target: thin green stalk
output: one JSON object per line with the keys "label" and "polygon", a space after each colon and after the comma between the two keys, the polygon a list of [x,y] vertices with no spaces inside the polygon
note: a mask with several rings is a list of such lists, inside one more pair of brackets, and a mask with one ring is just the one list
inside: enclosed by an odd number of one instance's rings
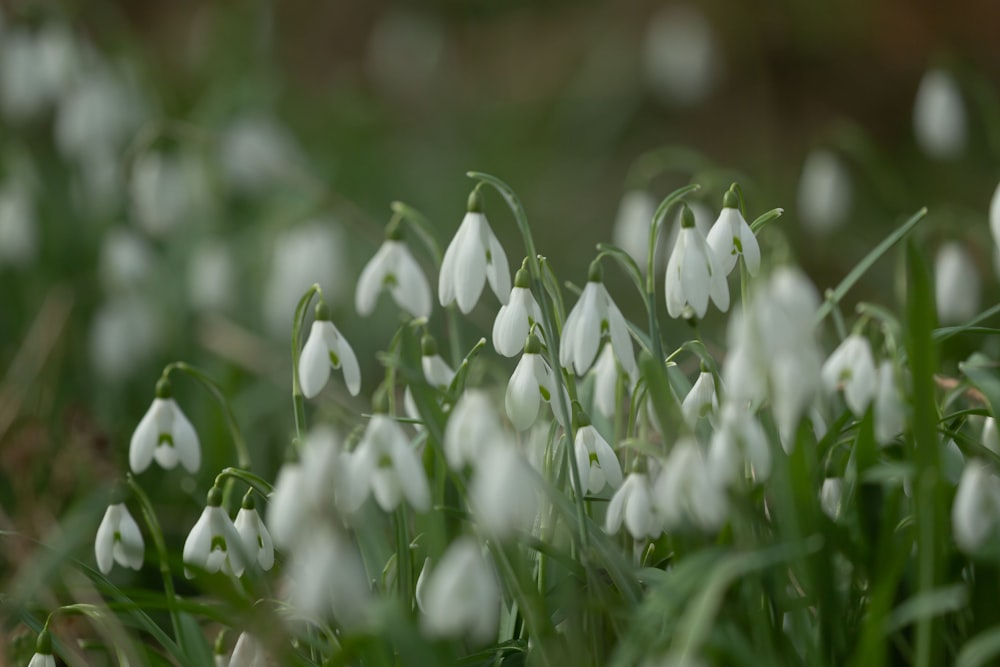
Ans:
{"label": "thin green stalk", "polygon": [[222,470],[215,478],[215,486],[221,486],[223,481],[227,478],[239,479],[255,490],[266,499],[273,490],[273,485],[261,477],[240,468],[228,467]]}
{"label": "thin green stalk", "polygon": [[164,586],[168,609],[171,619],[175,641],[181,642],[180,619],[177,604],[177,598],[168,559],[168,554],[162,530],[157,519],[151,502],[149,498],[132,475],[128,474],[126,478],[130,488],[140,503],[142,514],[153,540],[159,563],[159,567]]}
{"label": "thin green stalk", "polygon": [[322,289],[318,283],[314,283],[301,298],[296,308],[293,321],[291,346],[292,354],[292,372],[293,382],[292,393],[295,424],[295,444],[297,448],[301,448],[306,428],[304,400],[299,379],[299,366],[300,348],[299,343],[307,309],[314,295],[319,294],[322,299]]}
{"label": "thin green stalk", "polygon": [[405,506],[400,505],[395,514],[396,541],[397,557],[396,561],[397,569],[397,580],[400,596],[406,610],[410,611],[413,607],[412,558],[410,547],[408,524]]}

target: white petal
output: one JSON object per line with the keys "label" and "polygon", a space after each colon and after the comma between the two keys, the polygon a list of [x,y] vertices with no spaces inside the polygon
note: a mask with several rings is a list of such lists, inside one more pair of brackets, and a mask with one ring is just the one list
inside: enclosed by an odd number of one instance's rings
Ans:
{"label": "white petal", "polygon": [[582,428],[577,431],[574,446],[574,450],[577,468],[581,483],[584,488],[584,492],[590,491],[596,493],[599,489],[596,490],[588,489],[588,479],[590,475],[590,452],[585,443],[583,435],[583,430]]}
{"label": "white petal", "polygon": [[583,375],[588,371],[596,357],[601,338],[601,329],[603,310],[599,302],[603,285],[596,282],[588,282],[578,304],[581,312],[573,337],[569,339],[569,343],[572,347],[574,369],[577,375]]}
{"label": "white petal", "polygon": [[496,317],[492,333],[493,345],[497,352],[506,357],[516,356],[523,348],[529,332],[529,300],[533,301],[530,291],[526,288],[514,287],[511,293],[509,302],[501,307]]}
{"label": "white petal", "polygon": [[584,310],[583,306],[584,302],[582,296],[567,315],[562,331],[559,354],[561,366],[568,369],[572,367],[574,357],[575,339],[579,334],[578,329],[580,328]]}
{"label": "white petal", "polygon": [[621,485],[622,481],[622,473],[619,461],[610,445],[596,429],[593,429],[594,449],[599,463],[608,485],[615,489]]}
{"label": "white petal", "polygon": [[113,551],[115,543],[115,534],[122,508],[121,504],[113,504],[108,507],[98,528],[95,539],[95,557],[99,570],[105,575],[109,573],[113,566]]}
{"label": "white petal", "polygon": [[455,301],[455,268],[459,237],[463,234],[464,225],[460,225],[458,230],[446,249],[439,272],[439,278],[438,291],[439,301],[442,306],[447,306]]}
{"label": "white petal", "polygon": [[230,570],[237,578],[242,574],[245,568],[245,560],[242,545],[242,539],[225,510],[220,507],[213,507],[211,511],[212,534],[223,538],[226,544],[226,556]]}
{"label": "white petal", "polygon": [[337,353],[340,358],[345,385],[352,396],[358,396],[361,386],[361,378],[359,365],[352,348],[344,338],[340,337]]}
{"label": "white petal", "polygon": [[427,512],[430,508],[431,499],[428,481],[421,462],[416,453],[409,444],[400,444],[394,450],[392,455],[394,468],[404,495],[411,506],[418,512]]}
{"label": "white petal", "polygon": [[653,537],[655,532],[652,519],[652,507],[648,487],[643,478],[640,478],[629,497],[625,510],[625,524],[630,533],[634,538]]}
{"label": "white petal", "polygon": [[116,553],[116,558],[121,565],[136,570],[141,569],[144,558],[144,541],[138,525],[126,508],[122,505],[122,512],[118,524],[118,528],[121,538],[118,543],[119,549]]}
{"label": "white petal", "polygon": [[392,288],[392,296],[399,307],[415,317],[429,317],[431,313],[431,298],[430,287],[423,272],[407,248],[401,244],[401,249],[397,256],[398,264],[396,268],[396,283]]}
{"label": "white petal", "polygon": [[758,242],[751,228],[740,215],[740,224],[741,233],[740,237],[743,250],[742,255],[748,271],[751,276],[755,276],[758,273],[760,265],[760,251]]}
{"label": "white petal", "polygon": [[308,338],[302,350],[299,361],[299,380],[303,395],[307,398],[312,398],[319,394],[329,379],[331,368],[328,348],[323,335],[324,321],[314,321]]}
{"label": "white petal", "polygon": [[605,531],[609,534],[614,534],[618,532],[622,524],[624,517],[624,511],[626,505],[635,485],[634,477],[637,473],[631,473],[625,481],[614,494],[609,502],[605,518]]}
{"label": "white petal", "polygon": [[486,279],[487,263],[486,255],[487,249],[484,245],[483,227],[487,224],[481,213],[468,213],[463,221],[461,229],[454,242],[462,244],[456,249],[454,272],[455,294],[459,309],[466,314],[472,310],[479,298]]}
{"label": "white petal", "polygon": [[[210,507],[205,507],[198,520],[187,536],[183,549],[183,563],[202,569],[206,569],[208,564],[208,557],[212,540]],[[185,567],[185,575],[189,578],[193,578],[193,573]]]}
{"label": "white petal", "polygon": [[692,242],[687,246],[687,252],[681,268],[681,280],[686,301],[699,319],[703,318],[707,309],[710,288],[711,272],[711,260],[703,244],[699,243],[700,239],[696,237],[697,230],[693,229],[682,230],[682,235],[693,236]]}
{"label": "white petal", "polygon": [[506,304],[511,288],[510,268],[505,251],[486,221],[484,216],[484,226],[491,258],[486,267],[486,277],[491,287],[501,304]]}
{"label": "white petal", "polygon": [[379,294],[385,284],[386,275],[394,270],[394,247],[390,245],[393,241],[385,241],[361,272],[355,291],[355,304],[357,312],[362,316],[368,316],[373,312]]}
{"label": "white petal", "polygon": [[730,274],[736,264],[738,258],[734,242],[735,234],[739,234],[738,220],[741,216],[737,208],[723,208],[719,216],[709,232],[706,239],[707,244],[725,275]]}
{"label": "white petal", "polygon": [[193,474],[197,472],[200,466],[201,457],[200,446],[196,431],[191,423],[175,403],[174,408],[175,413],[174,417],[173,434],[174,448],[181,463],[187,471]]}
{"label": "white petal", "polygon": [[130,467],[134,473],[138,474],[144,471],[152,461],[159,437],[155,416],[155,410],[158,401],[163,399],[154,399],[153,404],[140,421],[134,432],[130,442],[129,455]]}
{"label": "white petal", "polygon": [[508,416],[517,430],[526,430],[534,423],[538,415],[540,399],[539,386],[534,367],[538,355],[523,354],[509,381],[505,399],[505,405]]}
{"label": "white petal", "polygon": [[687,258],[687,248],[689,241],[689,233],[682,228],[669,259],[665,277],[665,297],[668,314],[674,318],[680,317],[686,302],[682,277],[683,265]]}
{"label": "white petal", "polygon": [[290,546],[299,533],[303,510],[303,500],[300,495],[302,479],[301,465],[293,463],[286,463],[279,471],[273,490],[269,498],[267,513],[267,522],[275,542],[283,548]]}
{"label": "white petal", "polygon": [[609,332],[614,351],[626,373],[631,376],[635,369],[635,360],[634,351],[626,320],[617,306],[608,295],[608,311],[607,315],[609,326]]}

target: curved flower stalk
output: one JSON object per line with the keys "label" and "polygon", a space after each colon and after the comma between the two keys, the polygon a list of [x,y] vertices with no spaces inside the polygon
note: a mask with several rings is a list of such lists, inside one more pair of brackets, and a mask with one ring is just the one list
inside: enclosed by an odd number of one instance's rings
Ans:
{"label": "curved flower stalk", "polygon": [[95,541],[95,556],[98,568],[105,575],[111,571],[114,562],[134,570],[140,570],[143,564],[145,544],[139,527],[122,500],[116,499],[107,509],[97,531]]}
{"label": "curved flower stalk", "polygon": [[739,210],[739,196],[731,189],[724,195],[722,211],[707,236],[707,243],[715,255],[724,274],[728,275],[735,267],[738,259],[742,256],[748,271],[751,275],[756,275],[760,267],[760,250],[755,235]]}
{"label": "curved flower stalk", "polygon": [[243,542],[232,521],[222,507],[222,490],[214,486],[208,493],[206,507],[186,539],[183,550],[183,560],[185,564],[185,575],[189,578],[193,578],[194,574],[187,566],[195,567],[210,573],[222,571],[239,577],[245,569]]}
{"label": "curved flower stalk", "polygon": [[852,334],[846,338],[830,356],[822,367],[821,378],[825,389],[832,393],[842,388],[847,405],[858,418],[862,417],[875,396],[877,385],[876,370],[870,345],[867,339],[857,334]]}
{"label": "curved flower stalk", "polygon": [[495,350],[504,357],[514,357],[522,351],[527,337],[532,331],[532,327],[541,323],[542,319],[541,310],[530,289],[530,275],[526,267],[526,258],[515,275],[514,286],[511,290],[509,300],[501,306],[495,319],[492,331],[492,339]]}
{"label": "curved flower stalk", "polygon": [[415,317],[429,317],[431,312],[431,293],[429,284],[420,267],[403,241],[402,227],[399,220],[395,218],[387,225],[385,241],[360,274],[355,293],[355,303],[358,313],[364,317],[373,313],[379,293],[383,290],[388,290],[398,307]]}
{"label": "curved flower stalk", "polygon": [[459,310],[466,314],[470,312],[480,297],[484,285],[487,281],[501,303],[505,305],[511,288],[509,267],[506,254],[491,228],[483,212],[481,199],[477,188],[469,197],[467,212],[455,236],[445,251],[439,276],[438,296],[442,307],[457,301]]}
{"label": "curved flower stalk", "polygon": [[665,283],[665,296],[668,313],[671,317],[676,318],[692,313],[699,318],[704,318],[710,298],[722,312],[729,310],[730,298],[725,271],[711,248],[696,227],[694,216],[685,204],[681,213],[681,228],[675,245],[668,261]]}
{"label": "curved flower stalk", "polygon": [[360,392],[361,380],[360,370],[357,359],[351,347],[330,320],[329,308],[321,301],[316,307],[315,318],[309,335],[299,358],[299,380],[303,395],[308,398],[312,398],[319,394],[330,378],[331,368],[342,368],[345,383],[351,395],[356,396]]}
{"label": "curved flower stalk", "polygon": [[507,444],[499,419],[496,415],[494,402],[485,392],[475,389],[467,389],[458,400],[451,414],[445,430],[444,449],[446,459],[452,470],[460,470],[469,465],[476,465],[487,450]]}
{"label": "curved flower stalk", "polygon": [[136,428],[130,441],[129,454],[129,461],[132,471],[137,474],[145,471],[154,459],[163,469],[173,469],[179,462],[190,473],[196,473],[200,467],[201,455],[199,440],[193,426],[173,399],[171,383],[164,377],[157,382],[155,397],[153,403]]}
{"label": "curved flower stalk", "polygon": [[352,502],[363,501],[372,493],[380,507],[387,513],[396,509],[404,497],[417,512],[427,512],[430,508],[430,489],[424,470],[419,458],[397,422],[386,414],[374,414],[370,420],[353,456],[351,482],[359,491],[353,494]]}
{"label": "curved flower stalk", "polygon": [[[505,405],[508,416],[517,430],[522,431],[527,430],[538,418],[541,402],[551,403],[554,391],[561,390],[563,394],[563,399],[569,406],[569,397],[565,389],[554,377],[552,371],[541,354],[541,343],[535,335],[530,335],[525,345],[525,350],[509,381],[505,398]],[[562,424],[560,411],[553,406],[553,414]]]}
{"label": "curved flower stalk", "polygon": [[577,375],[583,375],[590,369],[597,354],[602,338],[607,335],[610,339],[614,353],[624,370],[630,374],[635,370],[635,356],[626,320],[608,292],[602,281],[602,273],[599,260],[595,260],[591,265],[588,276],[588,281],[577,303],[570,312],[563,327],[560,348],[560,364],[565,368],[574,370]]}
{"label": "curved flower stalk", "polygon": [[249,491],[244,498],[241,507],[237,514],[234,525],[242,540],[244,554],[249,563],[256,562],[262,570],[270,570],[274,563],[274,546],[270,534],[256,509],[254,500],[252,495],[253,491]]}
{"label": "curved flower stalk", "polygon": [[657,538],[662,532],[662,523],[659,517],[655,514],[652,502],[648,478],[645,473],[630,473],[612,497],[608,506],[605,522],[605,531],[611,535],[618,532],[623,523],[629,533],[636,540]]}
{"label": "curved flower stalk", "polygon": [[494,569],[484,556],[480,546],[471,537],[460,537],[450,545],[437,566],[426,576],[421,572],[420,594],[421,626],[424,632],[431,637],[469,638],[478,643],[484,643],[496,637],[501,600]]}

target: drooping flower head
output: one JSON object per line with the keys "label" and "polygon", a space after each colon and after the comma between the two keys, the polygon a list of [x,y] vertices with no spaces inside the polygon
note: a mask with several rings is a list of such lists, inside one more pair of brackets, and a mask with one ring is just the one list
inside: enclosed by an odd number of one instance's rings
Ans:
{"label": "drooping flower head", "polygon": [[760,266],[760,252],[758,243],[752,230],[739,209],[739,196],[732,188],[725,193],[723,200],[723,208],[718,218],[707,236],[707,242],[716,256],[724,274],[728,275],[736,265],[738,258],[742,256],[750,275],[756,275]]}
{"label": "drooping flower head", "polygon": [[123,494],[116,494],[106,511],[97,531],[95,541],[95,556],[98,568],[104,574],[108,574],[111,570],[114,562],[134,570],[140,570],[144,556],[144,541],[138,525],[124,504]]}
{"label": "drooping flower head", "polygon": [[727,311],[730,302],[728,285],[726,281],[726,272],[696,226],[694,216],[685,204],[681,216],[681,229],[669,260],[665,280],[665,296],[668,314],[675,318],[692,313],[700,319],[704,317],[710,297],[720,310]]}
{"label": "drooping flower head", "polygon": [[965,104],[954,76],[945,69],[938,68],[929,70],[920,81],[914,105],[913,116],[913,124],[917,143],[923,152],[933,159],[946,160],[955,158],[964,150],[967,136],[967,124]]}
{"label": "drooping flower head", "polygon": [[252,490],[246,494],[234,522],[234,526],[242,539],[244,554],[248,563],[256,562],[262,570],[270,570],[274,563],[274,546],[270,534],[256,509]]}
{"label": "drooping flower head", "polygon": [[464,313],[470,312],[480,297],[484,285],[487,281],[501,303],[506,304],[510,290],[510,271],[506,254],[492,230],[483,212],[482,202],[477,188],[469,197],[467,212],[457,232],[445,252],[439,276],[439,301],[443,307],[457,301],[459,309]]}
{"label": "drooping flower head", "polygon": [[28,663],[28,667],[56,667],[56,662],[53,653],[51,635],[47,629],[43,629],[39,634],[36,644],[36,651]]}
{"label": "drooping flower head", "polygon": [[492,334],[493,345],[497,352],[506,357],[514,357],[522,351],[525,341],[534,326],[542,321],[540,308],[530,289],[530,276],[526,267],[527,257],[515,275],[514,286],[511,291],[509,301],[502,305],[495,319]]}
{"label": "drooping flower head", "polygon": [[388,290],[399,307],[414,317],[429,317],[431,312],[431,292],[426,277],[404,242],[402,226],[398,218],[393,218],[386,229],[386,237],[381,247],[364,268],[358,280],[355,295],[356,309],[361,316],[368,316],[373,312],[379,293],[383,290]]}
{"label": "drooping flower head", "polygon": [[845,401],[856,417],[862,417],[875,395],[877,386],[876,370],[870,345],[867,339],[857,334],[852,334],[847,337],[830,356],[822,368],[821,378],[827,391],[832,392],[843,389]]}
{"label": "drooping flower head", "polygon": [[593,425],[578,403],[574,403],[574,420],[577,426],[575,434],[574,451],[583,493],[598,494],[606,487],[616,490],[622,484],[622,470],[617,457],[611,446]]}
{"label": "drooping flower head", "polygon": [[555,391],[562,391],[564,404],[568,409],[569,401],[565,388],[554,376],[553,372],[541,354],[541,343],[533,333],[526,342],[524,352],[509,381],[505,397],[505,405],[508,416],[517,430],[522,431],[528,429],[537,420],[542,402],[550,403],[557,420],[562,420],[562,412],[555,401],[559,400],[555,395]]}
{"label": "drooping flower head", "polygon": [[[222,491],[214,485],[207,495],[206,507],[186,539],[183,550],[183,560],[186,566],[196,567],[210,573],[222,571],[238,577],[243,573],[245,566],[245,558],[243,540],[222,505]],[[193,577],[193,572],[185,566],[185,575],[189,578]]]}
{"label": "drooping flower head", "polygon": [[361,376],[357,359],[350,345],[330,320],[329,308],[322,300],[315,308],[315,319],[299,359],[299,380],[303,395],[308,398],[312,398],[319,394],[329,379],[331,368],[341,368],[348,391],[355,396],[360,392]]}
{"label": "drooping flower head", "polygon": [[637,472],[629,474],[613,496],[608,506],[604,530],[611,535],[617,533],[623,522],[634,539],[657,538],[662,532],[662,525],[653,508],[648,478],[646,474]]}
{"label": "drooping flower head", "polygon": [[154,401],[136,428],[130,441],[129,460],[132,471],[137,474],[143,472],[154,459],[163,469],[173,469],[179,461],[183,467],[192,474],[197,472],[200,466],[201,457],[199,440],[193,426],[180,409],[173,397],[171,382],[164,376],[157,383]]}
{"label": "drooping flower head", "polygon": [[430,510],[430,490],[426,475],[420,459],[398,423],[386,414],[375,414],[370,419],[353,457],[351,485],[361,491],[352,494],[354,501],[364,501],[371,492],[380,506],[386,512],[392,512],[404,498],[418,513]]}
{"label": "drooping flower head", "polygon": [[560,344],[560,363],[563,367],[572,369],[579,375],[585,374],[594,362],[602,338],[609,337],[615,354],[625,372],[631,374],[635,368],[635,357],[626,321],[604,285],[599,260],[595,260],[590,267],[587,283],[577,303],[567,316]]}
{"label": "drooping flower head", "polygon": [[432,637],[445,637],[460,638],[467,636],[477,642],[486,642],[496,637],[501,598],[495,572],[483,554],[480,546],[471,537],[460,537],[450,545],[438,564],[428,576],[421,573],[420,593],[421,623],[422,630]]}
{"label": "drooping flower head", "polygon": [[703,362],[699,376],[682,402],[682,412],[686,421],[693,428],[700,418],[715,412],[718,408],[718,399],[716,394],[714,374]]}

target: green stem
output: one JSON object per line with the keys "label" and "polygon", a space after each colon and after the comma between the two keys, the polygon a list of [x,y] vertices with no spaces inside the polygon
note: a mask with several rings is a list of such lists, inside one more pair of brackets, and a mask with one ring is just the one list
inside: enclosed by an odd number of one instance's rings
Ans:
{"label": "green stem", "polygon": [[156,517],[153,507],[149,498],[132,475],[127,474],[127,483],[139,502],[143,516],[152,537],[159,562],[159,569],[163,580],[168,609],[171,619],[175,641],[181,641],[180,620],[177,605],[177,598],[168,559],[169,558],[162,530]]}
{"label": "green stem", "polygon": [[405,507],[401,504],[395,514],[397,559],[397,579],[400,596],[406,610],[412,610],[413,604],[412,563],[407,516]]}
{"label": "green stem", "polygon": [[308,308],[314,295],[319,295],[322,299],[322,289],[318,283],[314,283],[301,298],[294,313],[291,345],[292,355],[292,373],[293,383],[292,392],[295,426],[295,446],[301,449],[306,428],[304,401],[299,379],[299,366],[300,348],[299,344],[302,328]]}
{"label": "green stem", "polygon": [[218,473],[215,479],[215,486],[222,486],[222,481],[228,478],[237,479],[245,483],[259,493],[265,500],[273,490],[273,486],[266,480],[248,471],[239,468],[227,467]]}

